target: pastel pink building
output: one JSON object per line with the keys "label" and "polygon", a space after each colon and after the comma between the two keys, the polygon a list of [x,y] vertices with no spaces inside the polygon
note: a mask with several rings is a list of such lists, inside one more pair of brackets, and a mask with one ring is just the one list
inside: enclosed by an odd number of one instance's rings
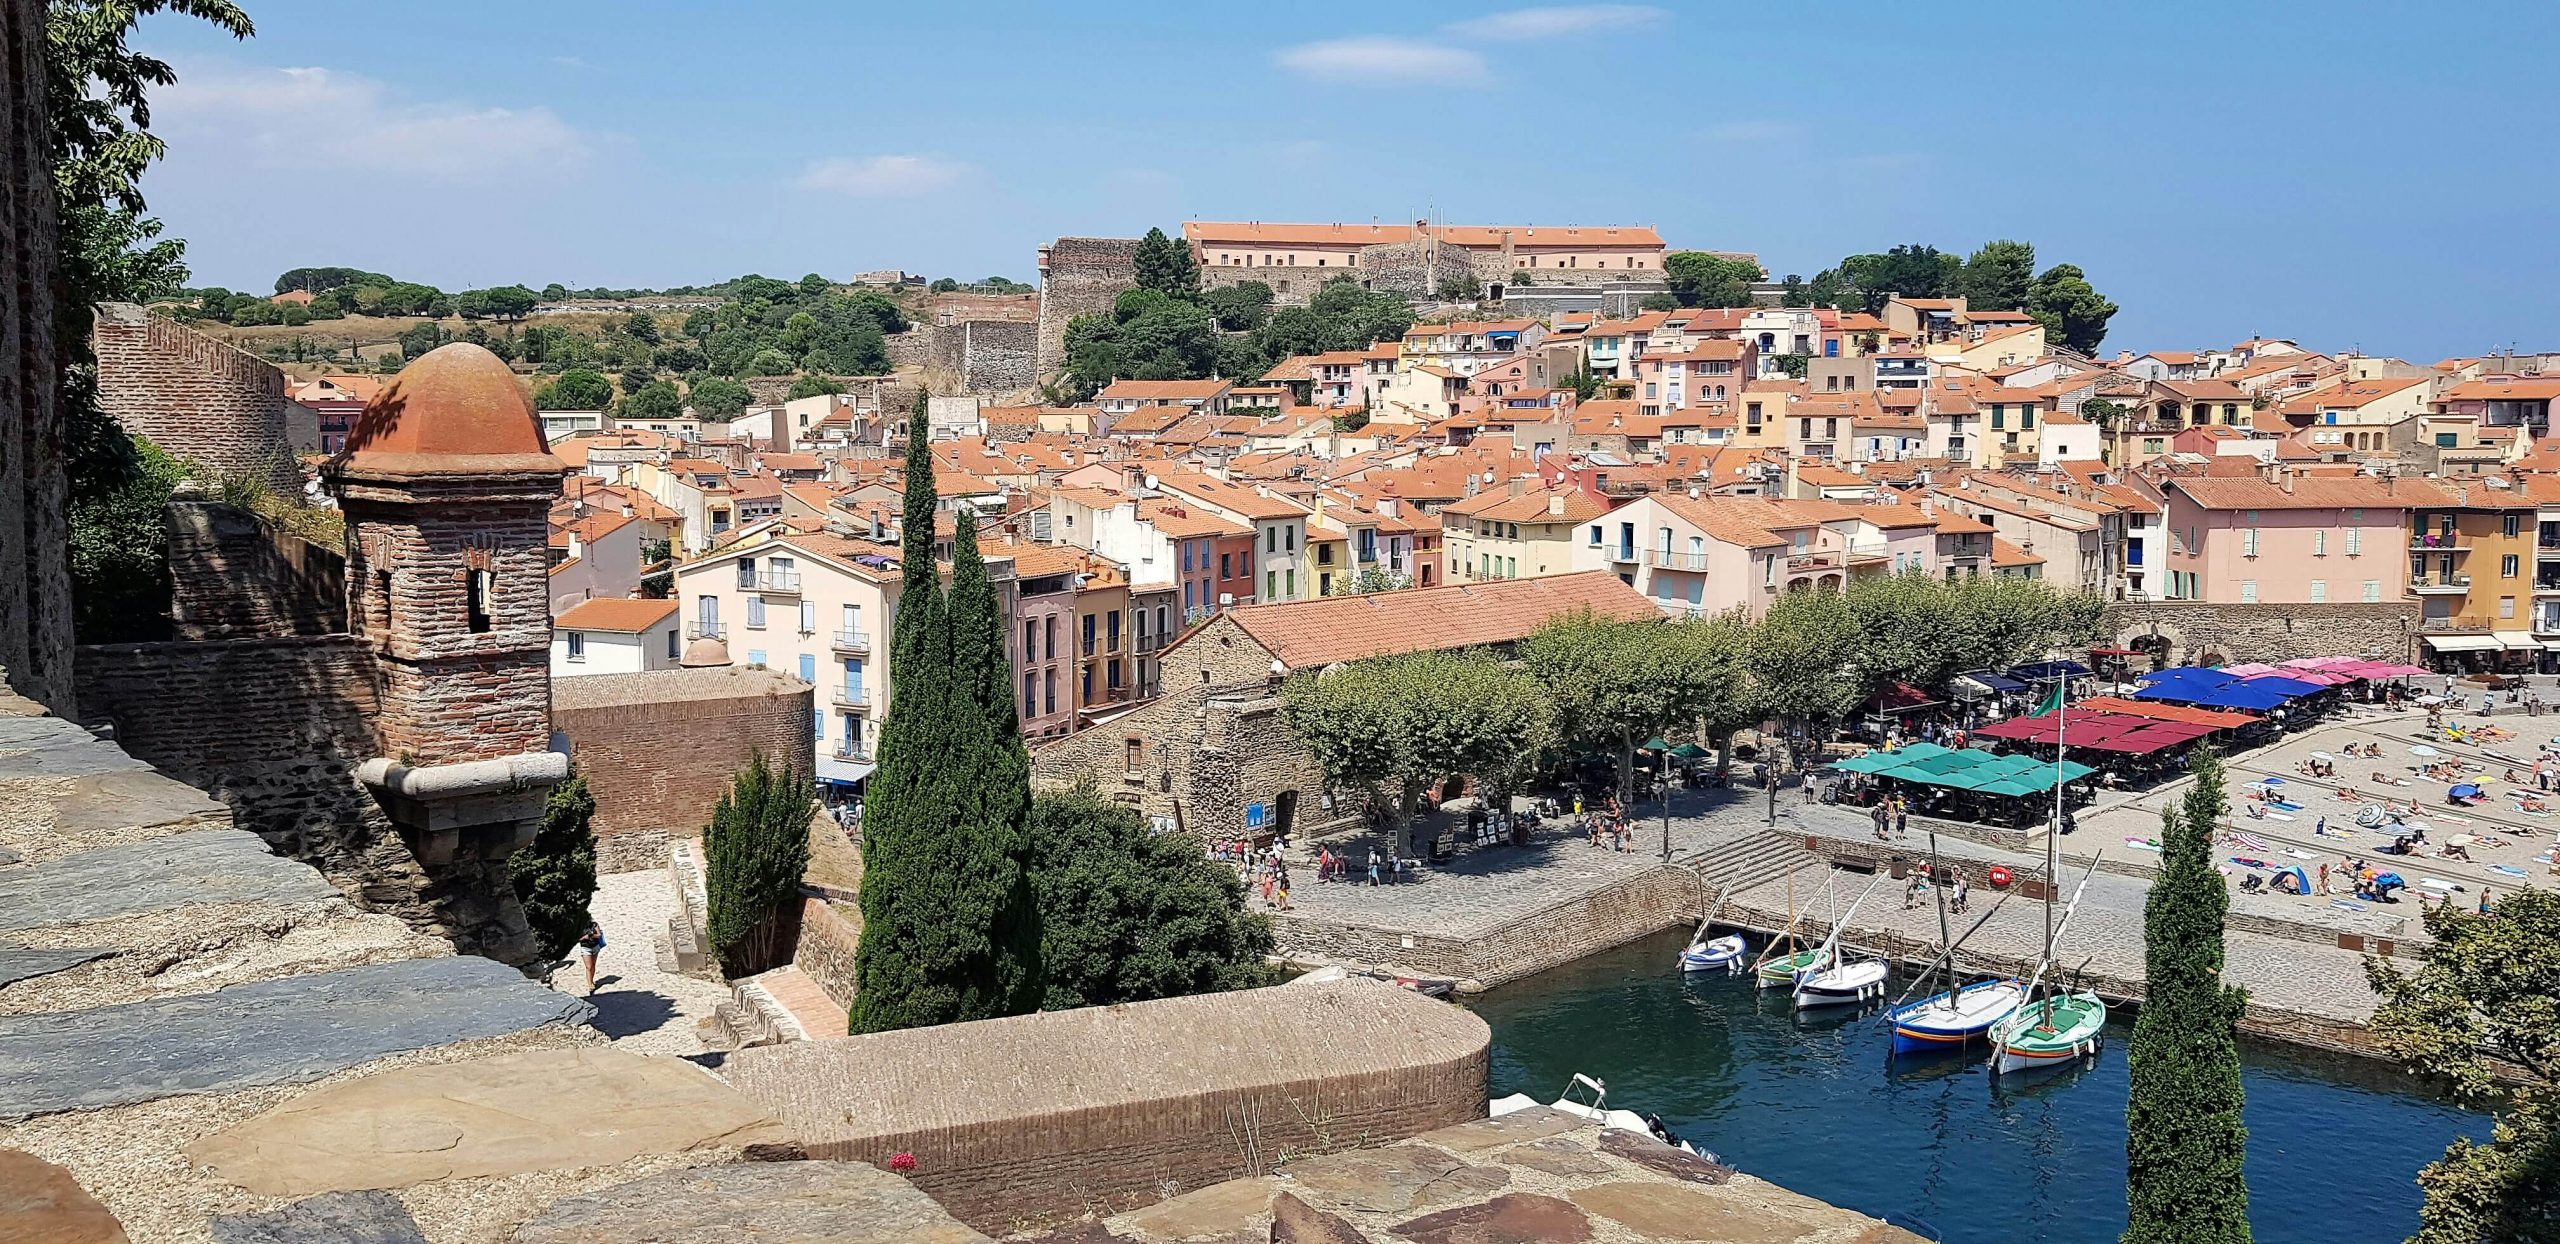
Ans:
{"label": "pastel pink building", "polygon": [[2171,478],[2164,483],[2167,542],[2165,598],[2231,604],[2310,604],[2407,600],[2406,526],[2409,507],[2434,502],[2438,491],[2423,482],[2363,478],[2291,477],[2278,481],[2254,477]]}

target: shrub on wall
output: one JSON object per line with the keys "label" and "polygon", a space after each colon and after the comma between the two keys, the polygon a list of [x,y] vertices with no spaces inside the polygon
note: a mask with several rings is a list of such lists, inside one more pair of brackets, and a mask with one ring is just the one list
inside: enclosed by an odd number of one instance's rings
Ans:
{"label": "shrub on wall", "polygon": [[733,977],[764,971],[787,961],[791,950],[787,917],[800,901],[800,885],[810,857],[808,835],[812,811],[806,780],[787,765],[775,769],[759,754],[733,781],[730,791],[722,797],[704,834],[705,879],[708,905],[708,939],[725,973]]}

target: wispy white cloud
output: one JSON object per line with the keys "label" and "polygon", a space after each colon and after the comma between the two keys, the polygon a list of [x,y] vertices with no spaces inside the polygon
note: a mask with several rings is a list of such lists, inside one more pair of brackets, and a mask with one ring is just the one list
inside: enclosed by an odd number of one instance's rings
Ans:
{"label": "wispy white cloud", "polygon": [[1529,41],[1608,31],[1638,29],[1656,25],[1669,16],[1665,9],[1647,5],[1617,4],[1529,7],[1448,24],[1447,30],[1462,37],[1490,41]]}
{"label": "wispy white cloud", "polygon": [[1281,50],[1275,60],[1284,68],[1311,78],[1371,85],[1415,85],[1478,86],[1490,83],[1491,75],[1484,59],[1471,51],[1420,40],[1385,36],[1362,36],[1309,43]]}
{"label": "wispy white cloud", "polygon": [[380,180],[467,184],[501,181],[537,172],[553,173],[581,166],[599,137],[579,131],[546,107],[510,108],[457,103],[421,103],[398,100],[384,83],[349,72],[324,68],[248,69],[182,65],[178,82],[153,92],[154,127],[198,154],[217,155],[257,168],[306,168],[319,164],[381,170]]}
{"label": "wispy white cloud", "polygon": [[930,155],[908,154],[884,154],[859,157],[828,157],[810,161],[796,182],[803,189],[870,198],[917,197],[950,187],[971,171],[967,164]]}
{"label": "wispy white cloud", "polygon": [[1730,121],[1711,126],[1704,132],[1703,137],[1710,142],[1737,144],[1788,141],[1802,136],[1805,130],[1803,125],[1791,121],[1760,119]]}

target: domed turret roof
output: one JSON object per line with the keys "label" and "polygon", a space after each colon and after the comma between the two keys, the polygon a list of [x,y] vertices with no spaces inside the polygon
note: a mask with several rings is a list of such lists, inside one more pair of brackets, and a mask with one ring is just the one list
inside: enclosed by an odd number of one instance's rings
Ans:
{"label": "domed turret roof", "polygon": [[732,664],[730,654],[721,640],[707,636],[701,636],[691,641],[686,647],[679,661],[680,667],[691,668],[724,667]]}
{"label": "domed turret roof", "polygon": [[351,429],[340,462],[356,472],[381,471],[398,474],[558,472],[566,465],[550,453],[539,419],[525,390],[504,362],[482,346],[456,341],[439,347],[407,365],[368,402]]}

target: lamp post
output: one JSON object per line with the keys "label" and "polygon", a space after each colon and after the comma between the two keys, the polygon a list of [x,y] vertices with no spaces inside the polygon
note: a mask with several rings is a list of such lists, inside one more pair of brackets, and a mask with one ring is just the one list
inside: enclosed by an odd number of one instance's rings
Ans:
{"label": "lamp post", "polygon": [[1667,746],[1663,750],[1660,781],[1660,799],[1662,819],[1662,858],[1667,864],[1672,858],[1670,838],[1670,809],[1671,789],[1668,779],[1668,764],[1671,749]]}

